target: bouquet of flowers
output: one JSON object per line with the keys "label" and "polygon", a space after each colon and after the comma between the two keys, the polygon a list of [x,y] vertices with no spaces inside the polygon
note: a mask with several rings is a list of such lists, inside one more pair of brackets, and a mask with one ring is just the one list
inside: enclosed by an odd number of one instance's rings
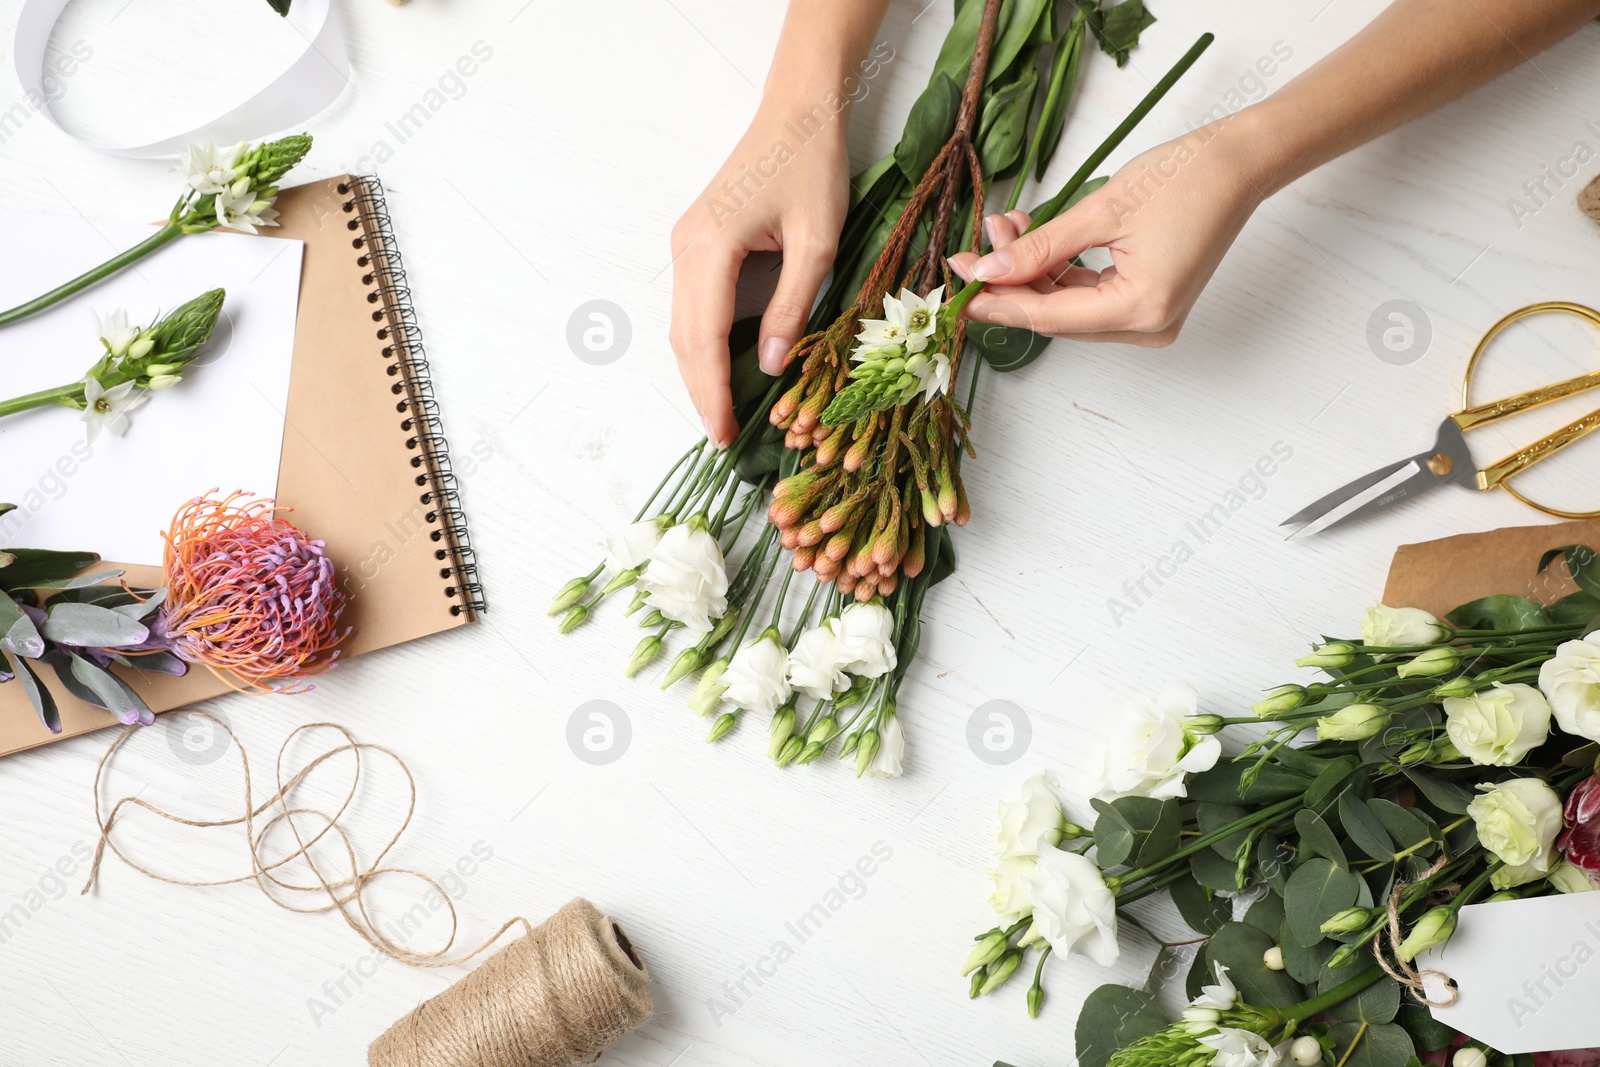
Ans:
{"label": "bouquet of flowers", "polygon": [[[1044,963],[1053,954],[1086,956],[1106,966],[1118,957],[1117,932],[1126,904],[1164,891],[1203,942],[1187,978],[1190,1006],[1171,1023],[1149,992],[1103,985],[1085,1003],[1077,1029],[1077,1060],[1086,1067],[1276,1067],[1281,1063],[1400,1067],[1453,1046],[1454,1067],[1526,1062],[1463,1039],[1424,1009],[1457,993],[1424,983],[1415,958],[1450,938],[1465,904],[1596,889],[1600,868],[1600,558],[1589,547],[1569,546],[1545,555],[1540,573],[1561,557],[1581,590],[1544,607],[1528,599],[1498,595],[1463,605],[1442,620],[1417,609],[1374,606],[1363,618],[1360,638],[1325,640],[1297,665],[1323,669],[1327,680],[1274,687],[1247,715],[1201,714],[1192,691],[1177,686],[1119,722],[1088,828],[1068,821],[1047,776],[1030,779],[1018,800],[1002,803],[992,902],[1001,922],[978,938],[964,965],[974,996],[992,993],[1035,956],[1027,1003],[1031,1015],[1042,1008]],[[1247,724],[1268,724],[1240,756],[1222,761],[1218,732]]]}
{"label": "bouquet of flowers", "polygon": [[[769,754],[780,766],[818,760],[839,738],[839,754],[866,775],[898,775],[905,740],[896,709],[898,690],[920,641],[920,610],[928,589],[955,569],[949,526],[965,524],[972,513],[960,471],[963,456],[972,456],[969,413],[983,361],[1003,371],[1027,365],[1047,342],[1024,330],[990,327],[971,339],[959,312],[981,282],[944,299],[953,281],[944,259],[978,244],[988,182],[1015,175],[1009,207],[1015,205],[1028,168],[1042,172],[1057,144],[1088,35],[1121,63],[1153,18],[1138,0],[1103,9],[1100,0],[1076,0],[1063,30],[1051,0],[969,0],[961,5],[933,73],[894,152],[857,177],[830,284],[779,377],[769,380],[755,364],[755,320],[736,323],[730,343],[735,407],[743,429],[733,444],[719,451],[702,440],[679,459],[628,529],[609,540],[604,562],[564,586],[550,606],[564,633],[583,623],[600,600],[629,586],[646,633],[627,665],[631,676],[658,658],[671,631],[682,629],[694,639],[665,673],[664,687],[699,672],[691,707],[715,718],[708,740],[719,740],[751,709],[770,718]],[[1211,42],[1208,34],[1154,89],[1057,196],[1033,213],[1040,225],[1090,188],[1089,176]],[[953,395],[969,340],[980,356],[968,376],[965,405]],[[813,576],[799,611],[784,624],[794,578]],[[1037,74],[1040,50],[1055,48],[1045,84]],[[768,523],[745,537],[751,518],[763,509]],[[1031,140],[1026,131],[1037,97],[1042,100]]]}

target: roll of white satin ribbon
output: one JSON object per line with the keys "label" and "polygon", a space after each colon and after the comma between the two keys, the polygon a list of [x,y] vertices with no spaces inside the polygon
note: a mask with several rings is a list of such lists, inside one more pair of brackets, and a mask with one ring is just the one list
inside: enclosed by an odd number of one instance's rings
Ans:
{"label": "roll of white satin ribbon", "polygon": [[83,136],[63,127],[52,111],[53,93],[46,85],[46,54],[50,36],[69,0],[24,0],[16,25],[13,51],[16,74],[29,103],[69,136],[102,153],[133,159],[175,155],[196,140],[209,139],[224,144],[257,138],[298,125],[333,102],[351,79],[348,52],[331,0],[294,0],[289,18],[297,21],[308,43],[304,52],[270,84],[231,110],[196,127],[146,144],[124,145]]}

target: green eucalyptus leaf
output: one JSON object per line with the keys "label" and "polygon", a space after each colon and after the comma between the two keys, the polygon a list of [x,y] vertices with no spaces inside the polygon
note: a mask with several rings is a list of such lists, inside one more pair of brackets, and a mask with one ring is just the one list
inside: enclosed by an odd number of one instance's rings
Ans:
{"label": "green eucalyptus leaf", "polygon": [[1295,829],[1299,835],[1302,852],[1323,857],[1331,861],[1335,866],[1348,870],[1350,865],[1336,835],[1324,819],[1311,809],[1305,808],[1296,813],[1294,821]]}
{"label": "green eucalyptus leaf", "polygon": [[[1249,814],[1250,809],[1241,805],[1209,803],[1198,803],[1195,808],[1195,820],[1202,834],[1209,835]],[[1216,853],[1231,862],[1248,835],[1248,830],[1239,830],[1213,843],[1212,848]]]}
{"label": "green eucalyptus leaf", "polygon": [[1078,1067],[1105,1067],[1116,1050],[1164,1029],[1169,1025],[1165,1011],[1150,993],[1108,983],[1097,988],[1085,999],[1077,1020],[1075,1032],[1075,1050]]}
{"label": "green eucalyptus leaf", "polygon": [[1277,936],[1282,928],[1284,917],[1284,906],[1282,897],[1275,892],[1268,892],[1249,907],[1243,918],[1244,923],[1255,927],[1272,936]]}
{"label": "green eucalyptus leaf", "polygon": [[1299,855],[1287,847],[1280,836],[1269,831],[1259,839],[1256,848],[1256,868],[1274,891],[1282,895],[1286,890],[1288,881]]}
{"label": "green eucalyptus leaf", "polygon": [[1435,836],[1431,819],[1415,809],[1404,807],[1386,798],[1372,798],[1366,802],[1368,807],[1387,831],[1397,850],[1415,848],[1419,854],[1427,855],[1434,850],[1422,844]]}
{"label": "green eucalyptus leaf", "polygon": [[1353,791],[1341,794],[1337,807],[1340,823],[1353,844],[1372,859],[1380,861],[1391,861],[1395,851],[1385,825],[1358,794]]}
{"label": "green eucalyptus leaf", "polygon": [[1404,1067],[1416,1051],[1411,1039],[1403,1028],[1393,1023],[1374,1024],[1347,1020],[1333,1026],[1329,1032],[1335,1040],[1334,1061],[1346,1067]]}
{"label": "green eucalyptus leaf", "polygon": [[1328,960],[1339,947],[1337,943],[1323,938],[1310,945],[1299,944],[1286,921],[1278,933],[1279,944],[1283,953],[1286,972],[1297,981],[1308,985],[1315,982],[1323,970]]}
{"label": "green eucalyptus leaf", "polygon": [[1312,783],[1312,779],[1270,762],[1262,767],[1251,786],[1247,790],[1240,780],[1252,761],[1227,760],[1192,777],[1187,788],[1189,800],[1223,804],[1237,804],[1241,799],[1250,804],[1266,804],[1303,794]]}
{"label": "green eucalyptus leaf", "polygon": [[[1366,1022],[1370,1024],[1386,1024],[1394,1021],[1401,1002],[1400,985],[1389,978],[1381,978],[1360,992],[1327,1010],[1326,1014],[1331,1022]],[[1320,995],[1355,977],[1372,965],[1371,957],[1364,953],[1338,967],[1325,967],[1317,980],[1316,992]]]}
{"label": "green eucalyptus leaf", "polygon": [[1354,905],[1360,893],[1362,880],[1349,871],[1336,866],[1325,857],[1313,857],[1303,862],[1289,878],[1284,896],[1287,927],[1299,944],[1306,946],[1314,945],[1325,936],[1320,931],[1321,924],[1340,911]]}
{"label": "green eucalyptus leaf", "polygon": [[1406,1001],[1398,1009],[1396,1020],[1411,1036],[1417,1048],[1424,1051],[1435,1051],[1449,1047],[1457,1033],[1453,1028],[1434,1019],[1430,1011],[1422,1005]]}
{"label": "green eucalyptus leaf", "polygon": [[1185,922],[1196,932],[1203,935],[1212,934],[1229,920],[1231,915],[1231,900],[1203,886],[1190,875],[1178,879],[1169,888],[1171,898]]}
{"label": "green eucalyptus leaf", "polygon": [[1190,872],[1198,883],[1215,891],[1227,893],[1235,893],[1239,891],[1235,863],[1231,858],[1226,858],[1210,850],[1201,850],[1189,857]]}
{"label": "green eucalyptus leaf", "polygon": [[1444,812],[1460,815],[1464,814],[1474,795],[1472,790],[1432,772],[1415,767],[1405,767],[1403,772],[1431,803]]}
{"label": "green eucalyptus leaf", "polygon": [[1093,830],[1100,867],[1107,869],[1125,864],[1138,867],[1147,865],[1171,854],[1178,847],[1181,829],[1178,800],[1159,800],[1146,797],[1132,796],[1109,801],[1095,799],[1091,803],[1098,816]]}
{"label": "green eucalyptus leaf", "polygon": [[1207,944],[1205,953],[1209,964],[1221,963],[1228,968],[1228,975],[1243,995],[1244,1002],[1257,1006],[1283,1008],[1296,1004],[1306,999],[1304,989],[1287,972],[1268,969],[1263,959],[1265,952],[1276,944],[1276,938],[1252,925],[1241,922],[1231,922],[1220,928]]}

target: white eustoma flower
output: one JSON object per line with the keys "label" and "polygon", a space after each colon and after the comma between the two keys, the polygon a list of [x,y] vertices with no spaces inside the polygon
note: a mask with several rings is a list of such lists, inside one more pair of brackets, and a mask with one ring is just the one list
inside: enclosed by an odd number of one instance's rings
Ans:
{"label": "white eustoma flower", "polygon": [[692,633],[699,634],[710,631],[713,617],[720,617],[727,609],[728,580],[723,555],[716,539],[698,522],[692,521],[674,526],[663,534],[651,555],[649,566],[639,579],[638,588],[646,597],[646,603],[668,619],[681,623]]}
{"label": "white eustoma flower", "polygon": [[87,424],[87,439],[91,444],[103,429],[119,437],[126,433],[130,425],[128,413],[149,399],[147,391],[136,388],[136,382],[128,381],[106,390],[96,378],[88,377],[84,380],[85,406],[80,419]]}
{"label": "white eustoma flower", "polygon": [[905,749],[904,734],[896,715],[886,715],[878,725],[880,744],[864,772],[865,776],[873,778],[899,777],[902,773],[902,761]]}
{"label": "white eustoma flower", "polygon": [[1030,885],[1033,902],[1033,922],[1028,937],[1042,936],[1058,955],[1076,954],[1086,956],[1102,966],[1111,966],[1119,956],[1115,899],[1100,871],[1092,860],[1073,852],[1049,848],[1038,857]]}
{"label": "white eustoma flower", "polygon": [[1054,848],[1061,838],[1063,813],[1050,772],[1042,771],[1024,781],[1016,799],[1002,799],[999,803],[997,824],[994,831],[995,855],[1001,859],[1036,856],[1042,848]]}
{"label": "white eustoma flower", "polygon": [[232,189],[225,189],[216,194],[215,209],[218,226],[254,234],[261,226],[276,227],[278,214],[270,199],[259,199],[253,189],[247,189],[237,197]]}
{"label": "white eustoma flower", "polygon": [[1490,766],[1512,766],[1548,738],[1552,708],[1538,689],[1526,684],[1495,682],[1491,689],[1465,697],[1444,699],[1442,703],[1446,719],[1446,732],[1452,744],[1474,764]]}
{"label": "white eustoma flower", "polygon": [[788,651],[770,631],[736,652],[721,679],[726,687],[722,695],[725,700],[736,706],[765,715],[771,715],[790,698],[791,688],[787,677]]}
{"label": "white eustoma flower", "polygon": [[1559,892],[1565,894],[1595,891],[1600,887],[1586,871],[1567,860],[1563,859],[1549,875],[1550,884]]}
{"label": "white eustoma flower", "polygon": [[1032,855],[1007,857],[988,872],[993,886],[989,902],[999,918],[1000,925],[1008,927],[1033,911],[1033,902],[1031,882],[1036,866],[1036,857]]}
{"label": "white eustoma flower", "polygon": [[1592,740],[1600,740],[1600,634],[1593,634],[1586,638],[1565,642],[1558,646],[1553,657],[1542,665],[1539,674],[1539,685],[1550,704],[1557,723],[1564,732]]}
{"label": "white eustoma flower", "polygon": [[96,327],[97,333],[111,357],[121,358],[138,338],[140,331],[139,327],[129,325],[125,310],[118,308],[103,316],[95,312]]}
{"label": "white eustoma flower", "polygon": [[1415,608],[1392,608],[1380,603],[1369,608],[1363,618],[1361,625],[1362,640],[1368,645],[1379,647],[1409,648],[1432,644],[1447,638],[1451,631],[1445,624],[1428,612]]}
{"label": "white eustoma flower", "polygon": [[605,544],[605,566],[610,573],[616,574],[643,566],[661,539],[662,533],[660,525],[654,520],[646,520],[633,523],[618,533],[607,538]]}
{"label": "white eustoma flower", "polygon": [[246,147],[244,142],[225,148],[220,148],[213,142],[191,144],[180,156],[178,169],[184,173],[186,182],[197,193],[202,195],[219,193],[231,187],[238,176],[236,165],[239,155]]}
{"label": "white eustoma flower", "polygon": [[788,678],[793,689],[813,699],[825,700],[851,687],[851,682],[839,665],[841,642],[839,637],[830,626],[823,624],[808,630],[800,636],[788,659]]}
{"label": "white eustoma flower", "polygon": [[861,678],[876,678],[893,670],[898,662],[893,640],[894,615],[882,604],[852,603],[838,617],[828,620],[827,624],[839,638],[840,644],[837,663],[839,669]]}
{"label": "white eustoma flower", "polygon": [[1217,1051],[1210,1061],[1211,1067],[1277,1067],[1282,1058],[1282,1050],[1274,1046],[1259,1034],[1242,1028],[1220,1027],[1216,1033],[1196,1038],[1199,1043]]}
{"label": "white eustoma flower", "polygon": [[1220,741],[1212,734],[1191,736],[1184,724],[1198,711],[1198,695],[1191,686],[1175,682],[1165,687],[1155,700],[1141,699],[1130,704],[1111,725],[1111,736],[1102,764],[1096,795],[1105,799],[1134,795],[1163,800],[1187,796],[1186,775],[1214,767],[1221,752]]}
{"label": "white eustoma flower", "polygon": [[1555,841],[1564,824],[1561,797],[1547,784],[1538,778],[1513,778],[1501,782],[1480,784],[1479,793],[1467,806],[1466,812],[1474,821],[1479,841],[1487,851],[1505,864],[1507,870],[1526,867],[1536,876],[1549,874],[1558,858]]}

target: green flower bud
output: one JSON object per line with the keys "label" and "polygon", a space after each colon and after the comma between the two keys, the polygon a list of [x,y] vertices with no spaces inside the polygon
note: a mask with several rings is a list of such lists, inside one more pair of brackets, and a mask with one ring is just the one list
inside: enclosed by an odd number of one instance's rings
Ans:
{"label": "green flower bud", "polygon": [[662,649],[663,645],[661,638],[655,635],[650,635],[640,641],[636,647],[631,658],[625,669],[625,676],[632,677],[656,659]]}
{"label": "green flower bud", "polygon": [[160,391],[175,385],[181,381],[181,375],[158,375],[147,380],[144,387],[151,391]]}
{"label": "green flower bud", "polygon": [[648,594],[643,591],[638,591],[633,598],[624,612],[625,617],[631,615],[643,608],[648,598]]}
{"label": "green flower bud", "polygon": [[1330,958],[1326,966],[1335,969],[1348,963],[1365,950],[1367,946],[1358,941],[1353,941],[1341,945]]}
{"label": "green flower bud", "polygon": [[881,744],[881,740],[878,731],[874,728],[870,728],[861,734],[861,740],[856,753],[856,774],[859,778],[871,764]]}
{"label": "green flower bud", "polygon": [[1337,641],[1327,643],[1312,653],[1295,660],[1296,666],[1303,667],[1332,668],[1341,668],[1349,665],[1354,659],[1357,651],[1355,646],[1348,642]]}
{"label": "green flower bud", "polygon": [[793,706],[784,706],[771,719],[768,757],[776,760],[793,732],[795,717],[795,710]]}
{"label": "green flower bud", "polygon": [[714,622],[713,627],[705,642],[706,648],[712,648],[731,632],[738,621],[739,614],[736,610],[728,612]]}
{"label": "green flower bud", "polygon": [[672,664],[661,686],[664,691],[679,680],[696,670],[701,665],[703,654],[698,647],[690,647],[678,655]]}
{"label": "green flower bud", "polygon": [[1218,733],[1224,726],[1223,717],[1213,714],[1203,714],[1186,718],[1182,724],[1185,737],[1191,740],[1201,737]]}
{"label": "green flower bud", "polygon": [[637,581],[640,571],[636,568],[630,568],[621,571],[612,578],[602,590],[602,595],[606,595],[630,585]]}
{"label": "green flower bud", "polygon": [[804,746],[796,761],[799,764],[804,765],[813,762],[821,756],[826,751],[826,744],[813,742],[808,742]]}
{"label": "green flower bud", "polygon": [[[156,343],[147,331],[130,345],[127,352],[128,358],[135,360],[141,359],[150,354]],[[180,365],[166,364],[158,364],[146,369],[146,373],[155,376],[163,374],[170,374],[180,369]]]}
{"label": "green flower bud", "polygon": [[[170,363],[157,363],[146,366],[144,370],[145,374],[152,377],[178,374],[183,369],[183,365]],[[130,354],[134,350],[130,348]]]}
{"label": "green flower bud", "polygon": [[979,988],[978,995],[987,995],[1008,981],[1017,970],[1023,955],[1016,951],[1009,951],[987,969],[987,976]]}
{"label": "green flower bud", "polygon": [[1027,995],[1027,1005],[1030,1018],[1035,1018],[1039,1016],[1044,997],[1044,990],[1037,984],[1029,988]]}
{"label": "green flower bud", "polygon": [[1445,682],[1436,688],[1431,695],[1438,700],[1453,698],[1464,698],[1472,695],[1478,690],[1474,679],[1466,675],[1460,675]]}
{"label": "green flower bud", "polygon": [[641,618],[638,624],[640,628],[651,629],[662,625],[667,621],[658,609],[653,609]]}
{"label": "green flower bud", "polygon": [[1090,836],[1092,831],[1082,826],[1067,820],[1063,817],[1060,826],[1060,842],[1068,841]]}
{"label": "green flower bud", "polygon": [[989,933],[979,940],[967,957],[960,972],[964,976],[969,974],[975,969],[983,967],[999,958],[1008,948],[1008,940],[1002,931],[997,929]]}
{"label": "green flower bud", "polygon": [[1503,890],[1493,894],[1484,900],[1484,903],[1489,903],[1502,902],[1521,899],[1521,895],[1515,891],[1507,890]]}
{"label": "green flower bud", "polygon": [[566,612],[586,596],[591,581],[587,576],[573,579],[564,585],[550,605],[547,615],[552,617]]}
{"label": "green flower bud", "polygon": [[972,973],[969,991],[969,999],[976,999],[982,986],[987,977],[987,968],[980,968]]}
{"label": "green flower bud", "polygon": [[824,745],[835,737],[839,730],[839,724],[833,716],[826,716],[817,723],[808,734],[807,739],[808,744],[815,744]]}
{"label": "green flower bud", "polygon": [[1384,729],[1391,715],[1387,710],[1377,705],[1366,703],[1358,703],[1346,707],[1329,716],[1317,719],[1316,733],[1319,739],[1328,740],[1356,741],[1375,736]]}
{"label": "green flower bud", "polygon": [[1301,706],[1305,700],[1306,690],[1302,686],[1290,684],[1277,687],[1270,691],[1266,698],[1252,705],[1252,710],[1259,718],[1269,718],[1290,712]]}
{"label": "green flower bud", "polygon": [[1364,929],[1372,919],[1372,911],[1362,907],[1349,907],[1335,914],[1321,924],[1320,929],[1323,934],[1334,935],[1354,932]]}
{"label": "green flower bud", "polygon": [[689,702],[690,709],[703,716],[711,714],[715,709],[727,688],[726,684],[720,682],[721,677],[726,671],[730,661],[726,658],[719,658],[708,665],[702,673],[694,693]]}
{"label": "green flower bud", "polygon": [[1454,931],[1457,921],[1456,912],[1450,907],[1441,905],[1426,912],[1412,927],[1396,951],[1398,958],[1407,964],[1424,951],[1444,943]]}
{"label": "green flower bud", "polygon": [[785,766],[794,761],[802,752],[804,745],[799,737],[791,736],[786,740],[775,761],[778,766]]}
{"label": "green flower bud", "polygon": [[572,608],[563,619],[559,626],[559,632],[565,634],[576,628],[585,621],[589,613],[589,608],[583,605],[579,605]]}
{"label": "green flower bud", "polygon": [[855,753],[859,745],[861,737],[860,733],[853,733],[847,736],[841,747],[840,755],[841,759],[848,759]]}
{"label": "green flower bud", "polygon": [[706,739],[708,743],[715,742],[719,740],[729,732],[735,725],[738,717],[736,713],[729,712],[721,715],[715,721],[711,730]]}
{"label": "green flower bud", "polygon": [[1409,660],[1401,663],[1396,669],[1397,676],[1402,678],[1439,676],[1449,673],[1457,668],[1460,662],[1460,654],[1451,647],[1438,647],[1429,649]]}

